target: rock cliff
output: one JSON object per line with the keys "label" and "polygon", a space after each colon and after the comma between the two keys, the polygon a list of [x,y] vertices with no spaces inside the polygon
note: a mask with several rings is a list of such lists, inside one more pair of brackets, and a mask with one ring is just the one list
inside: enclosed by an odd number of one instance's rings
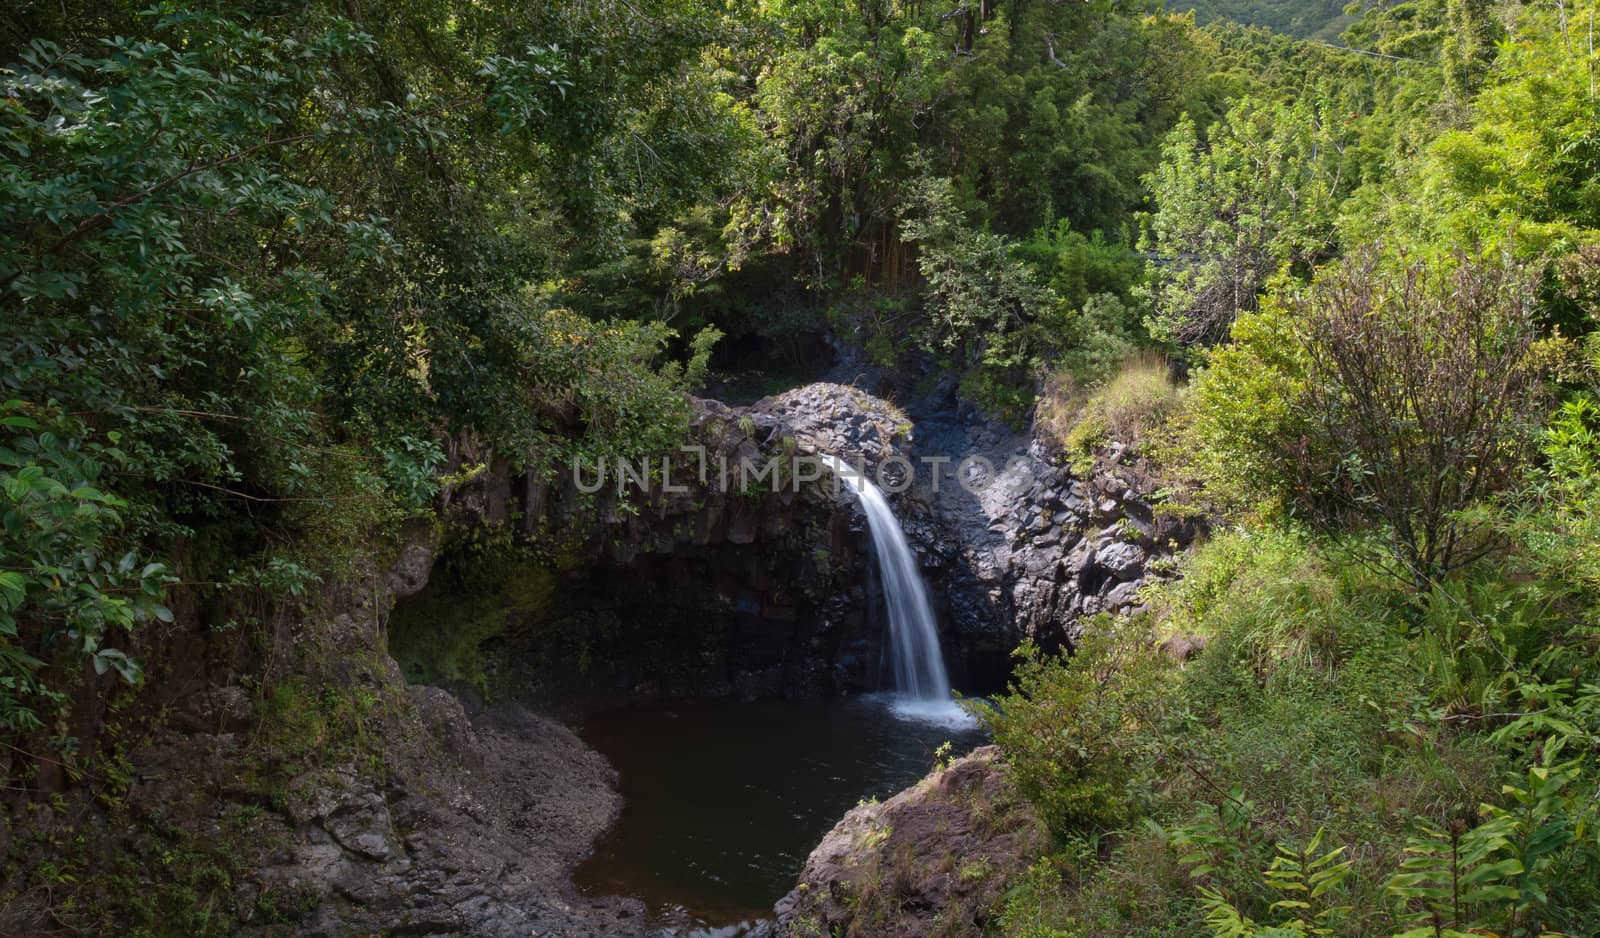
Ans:
{"label": "rock cliff", "polygon": [[[1154,483],[1115,445],[1080,479],[1057,464],[1036,440],[942,413],[915,423],[898,407],[853,387],[822,383],[802,387],[742,408],[696,400],[690,445],[640,484],[641,469],[579,466],[571,478],[544,482],[513,477],[491,458],[491,472],[454,494],[448,510],[467,524],[515,528],[524,540],[561,543],[542,563],[556,575],[535,601],[486,631],[483,680],[499,692],[541,709],[578,713],[596,706],[665,699],[803,697],[854,692],[881,686],[883,617],[864,519],[854,499],[807,455],[825,452],[861,467],[888,491],[931,587],[954,682],[972,692],[1003,688],[1016,642],[1029,637],[1048,649],[1071,646],[1089,616],[1135,608],[1144,584],[1169,575],[1173,556],[1194,538],[1196,526],[1160,514]],[[459,613],[474,601],[474,583],[437,580],[419,618],[432,623],[441,604]],[[398,628],[412,628],[403,605]],[[463,451],[459,464],[483,457]]]}

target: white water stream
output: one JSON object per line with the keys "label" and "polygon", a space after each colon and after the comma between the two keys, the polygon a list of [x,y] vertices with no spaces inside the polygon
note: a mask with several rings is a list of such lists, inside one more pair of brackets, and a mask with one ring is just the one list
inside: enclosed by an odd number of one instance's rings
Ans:
{"label": "white water stream", "polygon": [[833,456],[824,454],[819,458],[856,494],[866,514],[888,606],[890,634],[889,648],[897,698],[893,709],[896,714],[909,719],[960,724],[971,723],[971,717],[954,702],[938,636],[937,624],[928,600],[926,588],[902,529],[882,491],[859,471]]}

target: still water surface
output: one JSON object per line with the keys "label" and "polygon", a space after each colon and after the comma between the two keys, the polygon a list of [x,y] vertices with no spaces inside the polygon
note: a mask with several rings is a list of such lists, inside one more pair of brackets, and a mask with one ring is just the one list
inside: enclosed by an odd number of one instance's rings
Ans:
{"label": "still water surface", "polygon": [[578,885],[589,893],[630,895],[644,900],[656,918],[672,918],[686,912],[711,926],[768,916],[773,903],[792,887],[808,853],[845,812],[865,798],[886,798],[923,776],[934,763],[937,746],[949,740],[958,755],[983,742],[982,730],[967,722],[903,719],[887,694],[808,702],[702,703],[616,710],[591,717],[581,736],[619,769],[625,808],[615,828],[597,844],[595,855],[578,870]]}

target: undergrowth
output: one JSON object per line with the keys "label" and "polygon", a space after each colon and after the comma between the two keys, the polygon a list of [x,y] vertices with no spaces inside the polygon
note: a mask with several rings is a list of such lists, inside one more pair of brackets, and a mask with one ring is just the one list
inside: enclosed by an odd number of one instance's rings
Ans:
{"label": "undergrowth", "polygon": [[[1193,556],[1185,579],[1163,589],[1140,619],[1093,621],[1074,658],[1044,658],[1025,648],[1016,683],[985,716],[1021,784],[1054,828],[1058,843],[1005,898],[1000,914],[1004,934],[1029,938],[1104,935],[1276,935],[1407,936],[1589,934],[1600,921],[1595,804],[1579,780],[1600,724],[1571,680],[1553,687],[1522,649],[1545,645],[1563,627],[1557,610],[1527,586],[1477,569],[1420,598],[1386,575],[1348,562],[1338,548],[1281,528],[1219,535]],[[1160,652],[1164,638],[1180,634],[1199,652],[1183,662]],[[1558,706],[1590,719],[1537,723],[1540,711]]]}

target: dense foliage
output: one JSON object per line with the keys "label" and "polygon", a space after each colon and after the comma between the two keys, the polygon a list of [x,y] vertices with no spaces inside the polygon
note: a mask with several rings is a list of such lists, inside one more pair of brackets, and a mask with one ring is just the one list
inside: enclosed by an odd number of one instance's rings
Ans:
{"label": "dense foliage", "polygon": [[686,373],[661,359],[673,332],[662,322],[592,320],[568,309],[559,283],[599,243],[623,237],[618,199],[654,209],[679,204],[708,187],[711,166],[634,160],[641,133],[733,134],[733,127],[669,102],[709,90],[680,88],[679,61],[713,39],[716,19],[691,6],[654,6],[630,24],[577,7],[528,12],[475,5],[469,12],[416,8],[402,21],[359,22],[317,7],[259,30],[243,14],[167,11],[127,15],[101,36],[38,29],[0,74],[0,148],[6,153],[0,267],[7,308],[0,330],[5,550],[0,718],[10,730],[70,736],[60,719],[82,660],[137,680],[128,634],[142,624],[173,620],[163,600],[173,588],[220,610],[210,628],[235,628],[239,594],[289,595],[365,562],[363,545],[386,525],[429,507],[449,440],[467,433],[534,471],[552,471],[569,451],[647,452],[675,443]]}
{"label": "dense foliage", "polygon": [[[842,0],[400,3],[67,3],[23,3],[0,19],[0,713],[10,788],[33,795],[90,769],[107,703],[159,679],[165,638],[263,633],[264,614],[361,572],[403,523],[435,518],[440,492],[496,462],[546,479],[574,456],[646,455],[674,447],[721,335],[726,364],[767,368],[832,338],[913,379],[942,376],[995,418],[1027,421],[1081,474],[1115,438],[1164,481],[1170,509],[1210,514],[1216,534],[1137,619],[1094,622],[1070,659],[1023,650],[1013,688],[987,716],[1017,779],[1059,838],[1004,904],[1001,929],[1015,935],[1579,935],[1600,932],[1600,687],[1600,331],[1600,135],[1593,2],[1421,0],[1371,6],[1217,0],[1180,15],[1151,0]],[[264,714],[342,725],[348,715],[288,681],[262,692]],[[471,681],[475,636],[413,674]],[[493,598],[537,610],[550,583],[532,575]]]}
{"label": "dense foliage", "polygon": [[1262,27],[1293,36],[1309,36],[1332,41],[1353,18],[1344,13],[1345,4],[1312,0],[1181,0],[1169,6],[1176,10],[1193,10],[1201,23],[1220,19]]}
{"label": "dense foliage", "polygon": [[[1061,849],[1038,864],[1004,906],[1004,931],[1018,935],[1587,935],[1600,928],[1597,692],[1590,504],[1597,430],[1594,381],[1596,112],[1589,8],[1400,4],[1364,17],[1346,37],[1394,56],[1391,99],[1350,111],[1245,97],[1201,135],[1198,122],[1180,122],[1150,183],[1156,206],[1147,238],[1159,258],[1148,283],[1152,332],[1178,344],[1198,367],[1150,453],[1174,488],[1227,523],[1135,621],[1108,623],[1068,661],[1026,654],[1013,689],[987,717],[1016,761],[1016,775],[1057,827]],[[1344,112],[1356,122],[1336,130],[1326,116]]]}

